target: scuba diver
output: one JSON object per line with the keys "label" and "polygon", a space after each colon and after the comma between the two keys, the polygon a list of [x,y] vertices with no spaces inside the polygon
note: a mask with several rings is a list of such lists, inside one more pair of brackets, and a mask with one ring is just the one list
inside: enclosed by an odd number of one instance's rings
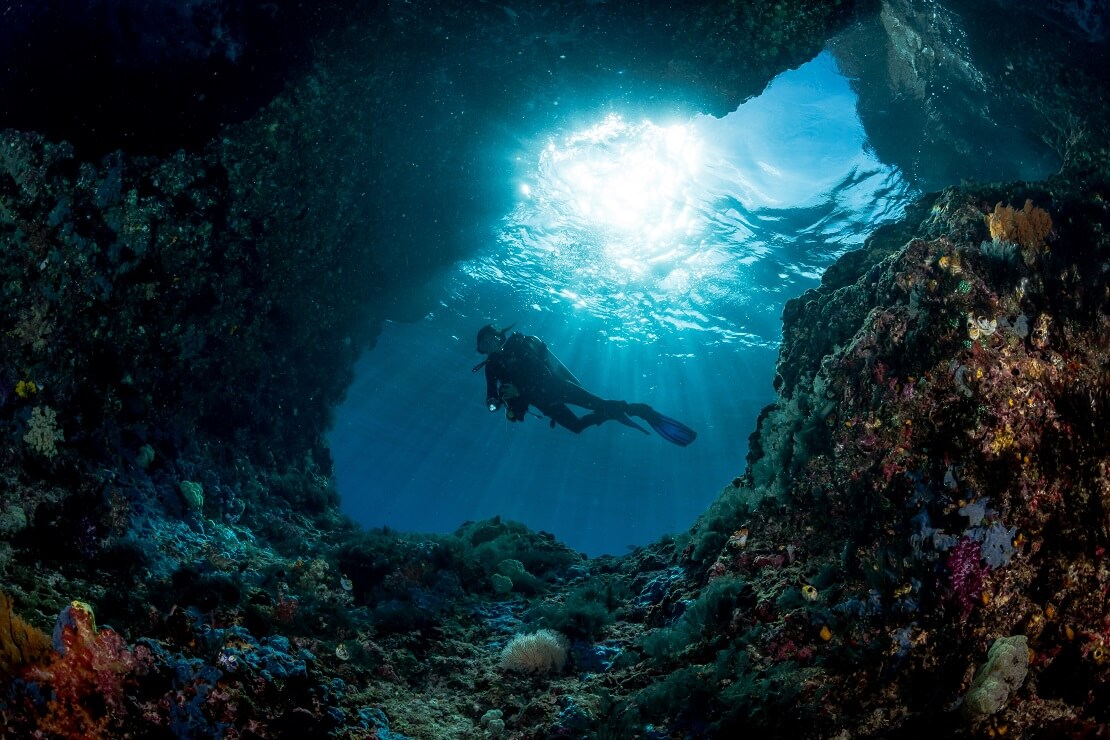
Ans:
{"label": "scuba diver", "polygon": [[[682,447],[689,445],[698,436],[689,427],[656,411],[647,404],[603,399],[585,390],[579,381],[550,351],[541,339],[516,332],[506,337],[513,324],[503,330],[487,324],[478,333],[477,350],[488,357],[472,369],[476,372],[484,367],[486,379],[486,402],[489,411],[494,412],[504,406],[509,421],[522,421],[532,405],[550,419],[552,429],[557,424],[577,434],[588,427],[610,421],[615,421],[648,434],[646,430],[629,417],[641,418],[665,440]],[[568,405],[589,409],[590,413],[579,418]]]}

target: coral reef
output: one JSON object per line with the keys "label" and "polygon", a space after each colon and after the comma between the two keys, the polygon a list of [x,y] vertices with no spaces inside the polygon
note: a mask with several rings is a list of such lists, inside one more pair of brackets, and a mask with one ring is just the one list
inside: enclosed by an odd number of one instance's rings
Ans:
{"label": "coral reef", "polygon": [[[454,28],[470,41],[444,57],[478,78],[491,68],[469,62],[473,47],[524,38],[520,67],[591,79],[614,60],[597,39],[624,4],[580,3],[565,36],[533,34],[547,10],[418,2],[390,5],[389,23],[336,31],[370,50],[355,60],[329,52],[251,119],[228,127],[203,150],[148,157],[116,152],[94,162],[36,132],[0,132],[0,436],[0,726],[13,737],[594,737],[690,738],[740,735],[877,738],[929,733],[943,737],[1099,737],[1110,723],[1110,447],[1103,427],[1110,414],[1110,153],[1101,112],[1075,103],[1103,99],[1087,73],[1022,92],[1081,117],[1057,174],[1041,182],[968,183],[929,194],[830,268],[819,286],[786,305],[773,403],[751,434],[747,465],[690,530],[617,558],[586,559],[548,535],[499,518],[467,523],[450,535],[363,531],[339,515],[324,435],[359,352],[371,344],[390,280],[419,279],[458,254],[466,235],[443,236],[475,197],[457,178],[475,163],[452,150],[464,130],[438,108],[459,101],[441,67],[420,78],[418,107],[440,162],[430,177],[389,151],[410,132],[383,123],[420,46]],[[868,11],[898,39],[898,78],[925,98],[939,80],[904,4],[699,4],[648,11],[613,37],[637,64],[634,92],[703,76],[698,105],[730,110],[779,68],[809,55],[853,14]],[[1033,81],[1060,69],[1067,57],[1030,57],[1023,65]],[[588,55],[559,67],[559,55],[585,38],[598,45],[599,61]],[[528,73],[513,70],[513,101],[534,104]],[[413,224],[404,209],[437,205],[441,223]],[[442,237],[444,248],[417,259],[410,245]],[[411,193],[369,209],[364,192]]]}

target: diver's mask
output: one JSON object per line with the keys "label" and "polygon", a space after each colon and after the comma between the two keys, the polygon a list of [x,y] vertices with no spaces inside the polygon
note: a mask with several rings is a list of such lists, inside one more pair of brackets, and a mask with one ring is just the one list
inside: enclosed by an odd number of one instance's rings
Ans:
{"label": "diver's mask", "polygon": [[502,350],[505,341],[505,335],[512,329],[513,324],[501,330],[492,325],[486,325],[481,328],[477,336],[477,351],[482,354],[488,354]]}

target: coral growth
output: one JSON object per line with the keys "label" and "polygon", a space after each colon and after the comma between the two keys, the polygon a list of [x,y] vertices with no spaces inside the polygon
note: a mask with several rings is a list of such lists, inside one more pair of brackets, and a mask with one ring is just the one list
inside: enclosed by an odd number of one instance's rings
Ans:
{"label": "coral growth", "polygon": [[29,420],[28,429],[23,438],[32,450],[46,458],[53,458],[57,453],[57,443],[64,440],[64,433],[58,428],[56,412],[48,406],[39,406],[32,409]]}
{"label": "coral growth", "polygon": [[1018,245],[1027,264],[1033,265],[1045,246],[1053,225],[1052,219],[1047,211],[1033,205],[1032,200],[1027,199],[1022,209],[1016,209],[1010,205],[1004,206],[999,201],[995,206],[993,211],[986,216],[989,232],[993,241]]}
{"label": "coral growth", "polygon": [[961,710],[968,719],[976,721],[998,713],[1016,690],[1020,688],[1026,677],[1029,665],[1029,650],[1027,638],[1023,635],[998,638],[989,650],[987,662],[978,669],[973,682],[961,705]]}
{"label": "coral growth", "polygon": [[980,544],[965,536],[949,551],[946,562],[948,573],[948,583],[952,596],[959,605],[962,617],[966,618],[976,604],[980,603],[987,569],[982,562]]}
{"label": "coral growth", "polygon": [[48,697],[45,709],[37,724],[41,729],[64,737],[105,737],[111,727],[118,726],[126,717],[131,701],[128,697],[129,689],[149,664],[150,654],[148,649],[129,650],[118,633],[108,628],[97,629],[91,607],[76,600],[59,614],[54,634],[54,648],[57,654],[52,661],[28,667],[24,674],[27,680],[40,683]]}
{"label": "coral growth", "polygon": [[567,657],[568,643],[565,637],[551,630],[544,629],[532,633],[515,636],[502,650],[500,658],[500,666],[504,670],[527,674],[554,673],[562,672]]}
{"label": "coral growth", "polygon": [[49,655],[51,648],[50,638],[46,634],[30,625],[14,613],[12,599],[0,591],[0,678],[17,676],[24,666],[41,662]]}

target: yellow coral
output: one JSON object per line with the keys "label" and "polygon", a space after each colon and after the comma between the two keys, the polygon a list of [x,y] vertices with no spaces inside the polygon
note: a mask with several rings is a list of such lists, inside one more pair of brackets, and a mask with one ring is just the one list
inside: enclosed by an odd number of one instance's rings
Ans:
{"label": "yellow coral", "polygon": [[21,380],[16,384],[15,389],[16,395],[21,399],[25,399],[38,392],[38,388],[34,381],[28,380]]}
{"label": "yellow coral", "polygon": [[1017,210],[1012,206],[1003,206],[1001,202],[997,203],[993,212],[986,216],[991,237],[995,240],[1016,243],[1028,249],[1037,249],[1044,246],[1045,240],[1052,228],[1052,219],[1046,210],[1033,206],[1032,201],[1027,199],[1022,209]]}
{"label": "yellow coral", "polygon": [[993,454],[997,455],[1006,450],[1014,446],[1016,441],[1014,437],[1013,431],[1008,424],[1004,429],[998,432],[988,446],[989,451]]}
{"label": "yellow coral", "polygon": [[27,623],[14,613],[12,600],[0,591],[0,677],[9,677],[17,675],[23,666],[44,661],[52,654],[52,648],[49,636]]}

